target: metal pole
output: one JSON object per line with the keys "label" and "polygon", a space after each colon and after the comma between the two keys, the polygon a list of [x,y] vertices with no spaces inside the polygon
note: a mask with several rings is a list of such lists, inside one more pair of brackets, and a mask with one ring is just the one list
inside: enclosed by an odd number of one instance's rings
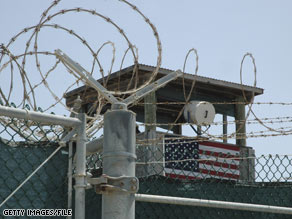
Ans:
{"label": "metal pole", "polygon": [[208,207],[219,208],[236,210],[251,211],[263,212],[267,213],[288,214],[292,215],[292,208],[265,205],[253,204],[244,203],[232,202],[221,201],[207,200],[200,199],[184,198],[177,197],[163,196],[152,195],[140,194],[136,194],[135,197],[136,201],[148,202],[157,203],[167,204],[182,205],[193,206]]}
{"label": "metal pole", "polygon": [[89,142],[87,142],[86,147],[86,154],[87,156],[91,154],[97,153],[101,153],[103,150],[103,137],[102,137],[95,139]]}
{"label": "metal pole", "polygon": [[139,90],[135,93],[123,100],[122,102],[127,105],[131,104],[135,102],[144,96],[155,91],[169,83],[170,81],[174,80],[179,77],[183,74],[180,70],[177,70],[177,71],[170,73],[156,81],[143,88]]}
{"label": "metal pole", "polygon": [[79,125],[80,121],[76,118],[70,118],[62,116],[43,113],[21,109],[18,109],[10,107],[0,106],[0,115],[9,117],[14,118],[29,120],[34,120],[32,121],[48,124],[55,125],[59,125],[67,127],[75,127]]}
{"label": "metal pole", "polygon": [[[126,108],[120,104],[114,104],[111,110],[106,112],[104,116],[104,139],[103,162],[103,173],[111,177],[119,177],[124,176],[135,177],[135,164],[136,156],[135,149],[136,145],[135,130],[135,123],[136,119],[134,113],[125,109]],[[135,198],[134,194],[121,191],[114,190],[109,192],[104,192],[102,195],[102,219],[134,219],[135,215]],[[124,109],[118,110],[122,108]]]}
{"label": "metal pole", "polygon": [[[73,147],[73,143],[71,140],[69,143],[68,160],[68,205],[68,209],[72,209],[72,162],[73,158],[72,160],[73,153],[72,151]],[[68,216],[67,219],[71,219],[72,217],[73,216]]]}
{"label": "metal pole", "polygon": [[86,118],[84,113],[79,113],[78,116],[81,122],[81,124],[78,128],[77,137],[76,158],[76,165],[75,182],[76,182],[74,187],[75,189],[75,218],[78,219],[85,219],[85,198],[86,176],[86,125]]}

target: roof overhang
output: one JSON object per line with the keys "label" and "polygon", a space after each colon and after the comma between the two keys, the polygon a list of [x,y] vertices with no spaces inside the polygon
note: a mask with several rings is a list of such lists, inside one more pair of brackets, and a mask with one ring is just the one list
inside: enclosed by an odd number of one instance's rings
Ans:
{"label": "roof overhang", "polygon": [[[260,88],[244,85],[226,81],[190,74],[185,73],[184,75],[171,82],[164,87],[156,91],[157,102],[163,103],[174,102],[181,102],[181,104],[161,104],[157,105],[157,122],[165,122],[173,121],[173,119],[183,107],[185,100],[183,84],[185,88],[185,93],[188,95],[191,89],[192,84],[195,80],[195,84],[190,100],[194,100],[207,101],[213,103],[216,109],[216,113],[223,114],[230,116],[234,116],[234,103],[236,102],[244,96],[246,99],[245,104],[247,104],[256,96],[263,94],[264,90]],[[139,86],[148,80],[155,68],[156,67],[140,64],[138,66],[138,73],[133,76],[134,66],[131,66],[111,74],[111,75],[98,80],[101,84],[106,85],[107,89],[114,91],[123,91]],[[80,96],[87,111],[97,100],[97,92],[93,89],[87,86],[83,86],[69,92],[65,95],[67,107],[72,107],[75,99]],[[144,122],[144,108],[142,104],[131,106],[129,108],[137,114],[137,121]],[[172,72],[172,70],[160,68],[158,73],[156,79],[160,78]],[[104,112],[110,106],[106,106],[102,112]],[[143,99],[139,102],[143,103]]]}

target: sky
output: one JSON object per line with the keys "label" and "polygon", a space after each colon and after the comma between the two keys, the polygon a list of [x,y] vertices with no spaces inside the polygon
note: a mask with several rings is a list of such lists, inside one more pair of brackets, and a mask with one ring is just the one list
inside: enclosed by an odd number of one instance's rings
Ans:
{"label": "sky", "polygon": [[[197,1],[179,0],[146,0],[132,0],[131,3],[137,6],[144,15],[148,17],[157,29],[162,45],[162,67],[175,70],[182,69],[187,52],[193,48],[197,49],[199,57],[199,68],[198,75],[234,82],[240,84],[240,64],[243,57],[247,52],[252,53],[256,61],[257,73],[256,77],[257,87],[264,88],[264,94],[255,98],[255,102],[279,102],[292,103],[290,94],[291,88],[292,32],[291,28],[292,18],[291,10],[292,2],[288,0],[273,1],[269,0],[223,0],[219,1],[211,0]],[[82,1],[72,0],[64,0],[48,13],[53,14],[61,10],[79,7],[89,9],[111,18],[124,31],[131,42],[138,48],[139,62],[155,66],[158,54],[156,40],[150,27],[146,24],[141,16],[124,3],[117,0]],[[127,43],[115,27],[99,17],[84,13],[69,12],[54,18],[48,23],[56,23],[73,30],[86,40],[95,51],[104,43],[109,40],[114,42],[116,51],[113,71],[119,70],[124,52],[127,48]],[[26,1],[8,0],[0,0],[0,43],[7,44],[11,38],[25,28],[36,25],[39,21],[42,13],[49,6],[52,1],[46,0],[30,0]],[[59,29],[45,27],[40,31],[37,41],[39,51],[53,51],[57,48],[61,49],[87,69],[92,66],[92,56],[88,49],[78,40],[71,35]],[[274,137],[254,138],[247,139],[247,144],[255,149],[257,155],[266,154],[291,154],[291,135]],[[72,75],[68,74],[62,66],[58,66],[57,70],[48,77],[48,83],[51,90],[55,92],[57,96],[61,96],[65,90],[75,79]],[[292,113],[292,105],[271,104],[273,105],[254,105],[253,109],[258,118],[290,117]],[[36,93],[37,104],[43,108],[50,106],[55,101],[47,89],[40,88]],[[254,86],[254,70],[250,59],[246,59],[243,68],[243,84]],[[41,80],[40,75],[35,67],[35,57],[31,56],[27,58],[26,69],[30,79],[34,84]],[[98,54],[106,73],[110,70],[110,65],[112,58],[112,47],[108,45]],[[9,48],[13,54],[22,54],[31,32],[21,35],[13,45]],[[17,102],[22,98],[23,89],[20,77],[16,74],[13,79],[14,89],[11,96],[11,100]],[[10,83],[10,69],[8,68],[0,73],[0,86],[7,94]],[[52,56],[40,56],[39,60],[43,72],[48,71],[57,59]],[[194,73],[196,65],[195,58],[192,54],[188,61],[186,72]],[[264,127],[260,125],[248,125],[246,131],[266,131]],[[122,66],[126,67],[133,64],[133,57],[128,53]],[[273,128],[288,127],[292,126],[287,122],[278,124],[266,124]],[[66,114],[63,107],[51,109],[58,114]],[[193,135],[192,129],[184,128],[186,135]],[[100,78],[100,74],[96,70],[93,77]],[[233,133],[234,127],[230,124],[228,131]],[[33,50],[33,42],[29,50]],[[220,121],[222,117],[215,117]]]}

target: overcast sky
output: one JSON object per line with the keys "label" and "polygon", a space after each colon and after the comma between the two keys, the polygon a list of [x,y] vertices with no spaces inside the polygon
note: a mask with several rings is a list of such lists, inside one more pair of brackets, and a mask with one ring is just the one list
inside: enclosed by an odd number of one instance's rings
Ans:
{"label": "overcast sky", "polygon": [[[190,48],[197,48],[199,56],[199,75],[240,83],[239,71],[241,59],[246,52],[252,53],[256,60],[257,72],[257,87],[264,88],[264,94],[256,98],[255,102],[292,102],[291,94],[292,68],[292,30],[292,1],[286,0],[273,1],[269,0],[223,0],[219,1],[213,0],[196,1],[182,0],[146,0],[130,1],[136,5],[151,21],[157,28],[162,45],[162,67],[173,69],[182,69],[186,53]],[[155,65],[157,56],[157,45],[151,29],[140,16],[125,4],[116,0],[83,1],[71,0],[63,0],[57,7],[51,10],[49,14],[55,13],[61,9],[66,9],[79,7],[93,9],[102,14],[109,17],[123,29],[132,43],[137,46],[139,53],[139,62],[150,65]],[[49,23],[56,23],[73,30],[86,39],[95,51],[105,42],[109,40],[115,42],[116,50],[116,59],[114,70],[119,69],[123,54],[127,48],[127,44],[125,40],[114,27],[96,16],[72,12],[55,18]],[[1,0],[0,15],[0,43],[8,44],[9,40],[23,29],[37,24],[43,11],[49,6],[52,1],[46,0],[29,0],[25,1],[7,0]],[[92,61],[90,53],[78,40],[62,31],[49,28],[43,28],[39,35],[38,40],[39,51],[53,51],[60,48],[87,68],[91,67]],[[256,149],[257,155],[270,153],[275,154],[291,154],[291,136],[282,136],[278,137],[256,138],[246,140],[248,144]],[[259,118],[270,118],[292,116],[292,106],[272,105],[255,105],[254,110]],[[48,79],[51,88],[59,95],[63,93],[67,83],[75,81],[70,74],[60,71]],[[31,33],[21,36],[10,49],[15,55],[23,53],[27,41]],[[245,60],[243,82],[248,85],[253,85],[254,81],[253,69],[250,60]],[[112,47],[108,46],[99,55],[106,72],[110,69]],[[43,108],[54,101],[46,90],[37,93],[39,106]],[[27,67],[31,80],[36,82],[40,79],[39,74],[31,64],[36,60],[32,57],[27,60]],[[18,99],[22,96],[20,79],[15,76],[14,91],[13,98]],[[45,72],[56,59],[52,57],[40,57],[41,65]],[[0,87],[7,91],[9,82],[8,71],[4,71],[1,75]],[[186,72],[194,74],[195,66],[194,56],[190,56]],[[265,127],[259,126],[247,127],[247,131],[265,131]],[[268,124],[275,128],[292,126],[291,123]],[[133,58],[129,55],[124,63],[125,67],[133,64]],[[230,125],[229,132],[233,131],[234,127]],[[56,109],[57,114],[63,112],[60,110]],[[193,134],[189,129],[188,132],[189,136]],[[95,73],[96,79],[101,76]]]}

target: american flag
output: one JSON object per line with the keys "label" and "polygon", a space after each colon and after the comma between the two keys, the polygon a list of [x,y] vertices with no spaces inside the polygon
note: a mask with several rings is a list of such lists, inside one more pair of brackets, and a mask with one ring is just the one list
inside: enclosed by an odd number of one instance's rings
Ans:
{"label": "american flag", "polygon": [[240,163],[239,159],[240,151],[240,147],[235,145],[206,141],[198,142],[193,139],[165,139],[164,142],[165,158],[165,165],[164,167],[165,175],[174,178],[191,179],[214,178],[233,180],[238,180],[240,175],[239,167]]}

